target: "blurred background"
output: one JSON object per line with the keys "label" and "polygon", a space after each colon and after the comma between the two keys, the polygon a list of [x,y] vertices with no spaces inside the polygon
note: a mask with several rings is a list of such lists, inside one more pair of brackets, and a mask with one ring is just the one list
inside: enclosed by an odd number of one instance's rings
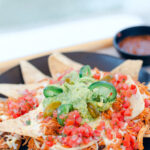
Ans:
{"label": "blurred background", "polygon": [[73,45],[96,40],[102,39],[114,36],[116,32],[123,28],[135,25],[150,25],[150,0],[0,0],[0,48],[1,56],[0,61],[3,61],[11,59],[41,52]]}

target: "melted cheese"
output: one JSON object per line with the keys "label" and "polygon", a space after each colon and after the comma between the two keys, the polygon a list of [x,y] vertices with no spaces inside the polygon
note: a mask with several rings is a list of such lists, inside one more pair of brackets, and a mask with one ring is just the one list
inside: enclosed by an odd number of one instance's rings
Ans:
{"label": "melted cheese", "polygon": [[6,137],[6,144],[10,147],[8,148],[12,148],[17,149],[18,145],[16,142],[16,141],[21,139],[21,136],[16,134],[12,135],[6,135],[7,139]]}
{"label": "melted cheese", "polygon": [[[44,98],[45,98],[43,92],[43,88],[41,88],[36,91],[36,96],[35,96],[38,100],[39,103],[41,103]],[[45,88],[45,85],[44,86]]]}
{"label": "melted cheese", "polygon": [[40,143],[35,139],[34,138],[34,142],[37,148],[40,148]]}
{"label": "melted cheese", "polygon": [[58,143],[49,149],[50,150],[81,150],[86,148],[96,143],[98,141],[93,141],[88,144],[83,146],[72,148],[65,148],[59,143]]}
{"label": "melted cheese", "polygon": [[34,111],[30,112],[30,115],[23,118],[25,120],[21,120],[24,122],[24,125],[28,119],[29,121],[29,118],[31,122],[30,125],[25,125],[23,131],[25,133],[31,131],[33,135],[34,133],[35,135],[33,136],[38,137],[39,137],[43,135],[43,134],[41,130],[41,125],[40,120],[37,119],[37,116],[39,112],[43,112],[43,107],[42,102],[37,109],[35,110],[37,111]]}
{"label": "melted cheese", "polygon": [[125,117],[128,119],[132,119],[139,115],[144,109],[145,108],[145,104],[142,96],[137,85],[135,83],[130,76],[127,76],[127,78],[128,78],[126,82],[128,85],[133,85],[131,84],[135,85],[137,90],[136,94],[132,95],[128,100],[130,102],[131,106],[130,106],[132,109],[132,115],[129,117]]}
{"label": "melted cheese", "polygon": [[142,98],[145,99],[149,98],[149,96],[144,93],[143,95],[142,93]]}
{"label": "melted cheese", "polygon": [[0,115],[0,119],[3,121],[8,119],[9,117],[6,115]]}

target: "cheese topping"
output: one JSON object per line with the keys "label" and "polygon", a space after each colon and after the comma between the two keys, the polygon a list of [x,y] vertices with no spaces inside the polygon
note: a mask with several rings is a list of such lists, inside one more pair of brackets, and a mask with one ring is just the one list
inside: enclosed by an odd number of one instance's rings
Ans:
{"label": "cheese topping", "polygon": [[16,141],[21,139],[21,136],[16,134],[12,135],[6,135],[7,139],[6,137],[6,144],[10,147],[8,148],[12,148],[17,149],[18,143],[17,145]]}

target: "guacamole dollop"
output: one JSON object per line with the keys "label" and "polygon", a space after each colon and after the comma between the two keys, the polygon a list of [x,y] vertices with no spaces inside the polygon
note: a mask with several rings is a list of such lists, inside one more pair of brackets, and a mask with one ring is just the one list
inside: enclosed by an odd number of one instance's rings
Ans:
{"label": "guacamole dollop", "polygon": [[74,71],[72,71],[72,72],[63,77],[62,81],[65,82],[61,85],[57,84],[55,86],[62,88],[63,92],[57,95],[58,96],[49,97],[44,99],[43,104],[44,108],[45,108],[50,104],[54,102],[58,101],[62,104],[71,104],[73,105],[73,109],[78,110],[78,111],[83,119],[83,121],[85,121],[87,122],[93,119],[94,119],[90,113],[88,109],[88,105],[86,104],[90,103],[95,106],[95,110],[96,109],[99,111],[104,111],[110,108],[113,102],[103,102],[103,98],[99,101],[92,100],[94,96],[95,98],[98,92],[94,93],[88,87],[93,83],[97,81],[91,76],[85,76],[81,78],[79,76],[78,72]]}

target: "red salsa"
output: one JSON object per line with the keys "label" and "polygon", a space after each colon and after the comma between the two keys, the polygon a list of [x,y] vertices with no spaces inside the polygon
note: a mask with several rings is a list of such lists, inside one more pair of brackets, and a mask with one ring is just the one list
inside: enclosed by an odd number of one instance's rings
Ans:
{"label": "red salsa", "polygon": [[150,35],[141,35],[137,36],[131,36],[127,37],[119,43],[119,47],[125,51],[132,54],[139,55],[150,55]]}

